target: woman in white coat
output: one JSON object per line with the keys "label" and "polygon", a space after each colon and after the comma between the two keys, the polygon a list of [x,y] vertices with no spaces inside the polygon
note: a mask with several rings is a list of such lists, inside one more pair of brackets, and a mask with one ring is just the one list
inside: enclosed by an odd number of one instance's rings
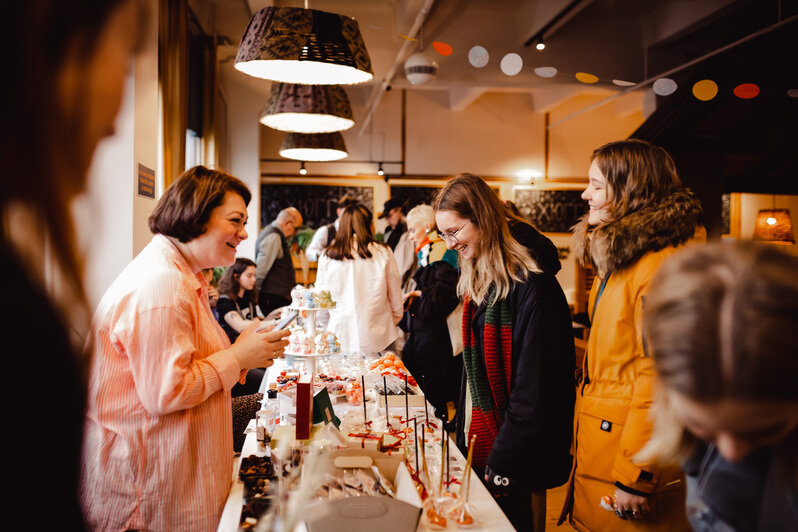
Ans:
{"label": "woman in white coat", "polygon": [[363,204],[346,207],[340,217],[340,227],[333,241],[320,258],[317,272],[316,287],[330,292],[337,305],[331,312],[327,329],[336,334],[344,351],[370,353],[378,352],[389,348],[397,338],[397,325],[403,313],[401,282],[395,258],[390,248],[384,244],[373,240],[372,213]]}

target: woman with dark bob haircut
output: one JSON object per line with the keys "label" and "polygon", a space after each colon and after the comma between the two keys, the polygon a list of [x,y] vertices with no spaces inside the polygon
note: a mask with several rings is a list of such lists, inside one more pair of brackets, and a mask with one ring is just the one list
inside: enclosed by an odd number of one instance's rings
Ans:
{"label": "woman with dark bob haircut", "polygon": [[215,530],[231,483],[233,454],[231,388],[245,376],[248,368],[267,367],[283,352],[289,331],[256,332],[257,322],[250,325],[232,345],[214,317],[208,303],[208,287],[201,270],[234,263],[237,245],[246,238],[248,189],[240,180],[223,172],[197,166],[185,172],[165,193],[148,221],[155,237],[115,280],[105,294],[96,311],[92,336],[94,355],[89,381],[89,399],[83,456],[84,464],[82,495],[85,515],[93,530]]}

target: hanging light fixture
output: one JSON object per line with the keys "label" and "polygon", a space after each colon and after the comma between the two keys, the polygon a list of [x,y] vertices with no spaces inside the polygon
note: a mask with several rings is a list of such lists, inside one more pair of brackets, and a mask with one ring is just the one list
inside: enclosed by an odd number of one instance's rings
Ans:
{"label": "hanging light fixture", "polygon": [[236,59],[235,69],[252,76],[287,83],[316,84],[355,84],[369,81],[374,77],[370,59],[356,20],[350,17],[311,9],[267,6],[254,14],[243,36]]}
{"label": "hanging light fixture", "polygon": [[353,115],[349,100],[344,89],[337,85],[313,85],[273,83],[269,99],[260,116],[260,122],[269,127],[282,131],[305,133],[324,133],[347,130],[354,125]]}
{"label": "hanging light fixture", "polygon": [[297,133],[287,133],[284,139],[279,152],[282,157],[304,161],[330,161],[344,158],[348,155],[343,137],[340,132],[332,133],[307,134]]}
{"label": "hanging light fixture", "polygon": [[380,162],[378,164],[378,168],[377,175],[382,176],[384,175],[383,164],[384,163]]}
{"label": "hanging light fixture", "polygon": [[300,175],[305,175],[307,174],[307,170],[305,167],[305,162],[303,161],[302,160],[299,172]]}
{"label": "hanging light fixture", "polygon": [[759,210],[755,223],[754,240],[761,241],[790,244],[795,242],[790,212],[788,209],[774,209],[763,209]]}

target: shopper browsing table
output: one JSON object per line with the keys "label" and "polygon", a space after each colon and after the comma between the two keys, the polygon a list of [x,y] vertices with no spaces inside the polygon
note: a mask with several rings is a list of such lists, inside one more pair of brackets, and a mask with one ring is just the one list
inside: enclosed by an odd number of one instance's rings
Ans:
{"label": "shopper browsing table", "polygon": [[316,288],[330,291],[332,298],[337,304],[335,309],[331,311],[327,329],[336,334],[343,349],[350,352],[375,353],[388,348],[397,338],[397,325],[401,318],[403,309],[399,274],[393,254],[388,246],[373,240],[372,217],[370,210],[360,204],[346,207],[341,216],[340,227],[332,243],[323,253],[319,261],[316,282]]}
{"label": "shopper browsing table", "polygon": [[569,308],[562,290],[553,274],[542,270],[525,247],[510,234],[504,205],[481,178],[463,173],[446,183],[433,204],[440,235],[450,248],[459,252],[461,270],[457,292],[465,297],[463,324],[463,361],[467,378],[467,394],[458,407],[458,423],[467,437],[476,436],[473,464],[505,513],[517,530],[538,530],[545,526],[545,490],[565,483],[568,479],[574,396],[574,347]]}
{"label": "shopper browsing table", "polygon": [[257,323],[244,330],[232,346],[211,313],[202,268],[233,264],[237,245],[246,238],[247,205],[251,194],[240,180],[218,171],[196,166],[182,175],[165,193],[148,221],[155,237],[115,280],[102,299],[96,312],[92,340],[95,352],[89,380],[89,400],[83,456],[84,470],[82,497],[85,515],[93,530],[215,530],[231,483],[233,450],[230,390],[249,368],[270,366],[287,344],[288,331],[256,332]]}

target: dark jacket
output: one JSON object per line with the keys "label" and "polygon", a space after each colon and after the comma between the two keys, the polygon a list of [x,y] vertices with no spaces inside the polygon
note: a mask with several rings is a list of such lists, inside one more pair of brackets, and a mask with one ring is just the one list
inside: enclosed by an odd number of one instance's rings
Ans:
{"label": "dark jacket", "polygon": [[[86,392],[78,355],[71,347],[67,329],[59,314],[38,285],[31,281],[28,270],[4,244],[0,243],[0,296],[5,304],[13,309],[3,320],[3,349],[6,374],[9,380],[3,388],[4,420],[7,436],[4,440],[2,494],[4,507],[3,524],[7,530],[85,530],[78,497],[80,464]],[[44,486],[50,495],[44,507],[41,496]]]}
{"label": "dark jacket", "polygon": [[508,222],[511,235],[520,243],[526,247],[530,255],[538,264],[543,271],[557,275],[561,267],[557,249],[553,242],[530,224],[510,219]]}
{"label": "dark jacket", "polygon": [[[513,482],[532,490],[547,489],[564,484],[568,479],[572,459],[570,453],[575,395],[574,378],[574,347],[569,308],[562,290],[553,274],[544,272],[530,275],[526,282],[514,284],[508,296],[512,317],[512,368],[511,391],[508,407],[487,462],[488,467],[498,475],[510,477]],[[477,349],[484,354],[483,344],[486,304],[477,307],[470,325],[474,331]],[[464,449],[463,416],[458,415],[458,444]],[[465,400],[465,377],[463,380],[459,413],[463,411]]]}
{"label": "dark jacket", "polygon": [[733,463],[724,459],[713,445],[703,445],[682,465],[687,477],[687,516],[693,529],[698,532],[798,530],[798,493],[795,476],[795,450],[798,443],[798,431],[776,446],[757,449],[741,460]]}
{"label": "dark jacket", "polygon": [[460,380],[463,369],[462,356],[453,357],[446,317],[455,309],[459,301],[456,290],[458,279],[458,273],[447,261],[439,260],[417,270],[413,277],[423,296],[415,299],[406,312],[400,325],[409,334],[402,350],[402,360],[410,372],[423,387],[428,400],[434,406],[439,417],[446,414],[446,401],[457,402],[460,394]]}
{"label": "dark jacket", "polygon": [[272,233],[278,234],[280,238],[283,253],[281,258],[276,258],[270,269],[266,274],[261,286],[261,294],[276,294],[286,299],[290,299],[290,292],[296,284],[295,272],[289,247],[287,243],[286,239],[280,231],[272,225],[269,225],[261,231],[261,234],[258,238],[259,242],[268,235]]}

